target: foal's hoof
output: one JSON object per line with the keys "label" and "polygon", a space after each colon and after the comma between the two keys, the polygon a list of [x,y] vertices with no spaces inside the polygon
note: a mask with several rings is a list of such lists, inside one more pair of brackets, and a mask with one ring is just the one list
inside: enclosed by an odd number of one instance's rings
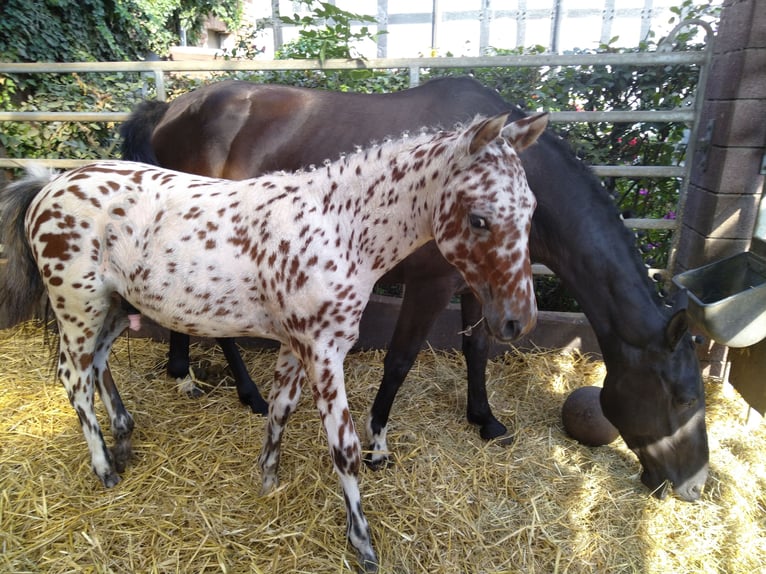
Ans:
{"label": "foal's hoof", "polygon": [[117,472],[110,470],[104,475],[100,475],[96,473],[101,481],[105,488],[111,488],[117,485],[121,480],[121,478]]}
{"label": "foal's hoof", "polygon": [[279,481],[277,475],[264,475],[260,492],[261,496],[267,496],[276,491],[279,486]]}
{"label": "foal's hoof", "polygon": [[392,467],[395,463],[390,455],[370,450],[363,453],[363,460],[366,466],[372,470],[377,471]]}
{"label": "foal's hoof", "polygon": [[358,558],[360,567],[358,571],[363,574],[374,574],[378,572],[379,568],[379,564],[376,556],[374,552],[375,551],[371,551],[365,555],[358,553]]}

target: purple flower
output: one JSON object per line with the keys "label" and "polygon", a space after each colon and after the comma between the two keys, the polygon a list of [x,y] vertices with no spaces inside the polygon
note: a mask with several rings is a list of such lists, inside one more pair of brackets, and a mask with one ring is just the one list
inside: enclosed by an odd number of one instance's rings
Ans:
{"label": "purple flower", "polygon": [[640,196],[645,196],[649,194],[649,192],[647,189],[643,188],[640,188],[638,192]]}
{"label": "purple flower", "polygon": [[676,219],[676,215],[675,211],[669,211],[664,215],[664,219],[674,220]]}

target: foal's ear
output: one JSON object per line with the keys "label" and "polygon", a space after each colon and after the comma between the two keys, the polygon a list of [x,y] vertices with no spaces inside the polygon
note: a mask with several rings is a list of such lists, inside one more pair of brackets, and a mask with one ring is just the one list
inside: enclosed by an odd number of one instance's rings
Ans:
{"label": "foal's ear", "polygon": [[507,125],[502,131],[502,135],[517,152],[519,152],[533,144],[544,131],[547,126],[549,114],[546,112],[541,112],[517,120]]}
{"label": "foal's ear", "polygon": [[475,127],[475,131],[469,147],[469,154],[473,155],[489,143],[500,137],[504,126],[509,114],[504,113],[482,121],[479,125]]}

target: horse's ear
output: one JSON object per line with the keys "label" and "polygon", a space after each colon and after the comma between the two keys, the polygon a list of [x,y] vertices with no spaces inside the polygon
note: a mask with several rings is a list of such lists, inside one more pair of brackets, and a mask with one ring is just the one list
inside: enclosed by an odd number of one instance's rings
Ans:
{"label": "horse's ear", "polygon": [[482,121],[479,125],[473,128],[475,131],[469,147],[469,154],[473,155],[489,143],[500,137],[501,133],[509,115],[507,112]]}
{"label": "horse's ear", "polygon": [[549,114],[546,112],[541,112],[517,120],[507,125],[502,131],[502,135],[517,152],[521,151],[534,143],[544,131],[547,126]]}
{"label": "horse's ear", "polygon": [[677,345],[688,330],[688,320],[686,311],[688,304],[688,295],[686,289],[681,289],[676,293],[673,304],[671,317],[665,329],[665,341],[668,347],[671,351],[675,349]]}

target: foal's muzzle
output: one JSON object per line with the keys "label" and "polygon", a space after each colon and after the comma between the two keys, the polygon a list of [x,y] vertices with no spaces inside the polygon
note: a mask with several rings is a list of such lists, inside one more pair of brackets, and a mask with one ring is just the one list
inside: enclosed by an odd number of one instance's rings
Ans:
{"label": "foal's muzzle", "polygon": [[488,328],[493,337],[499,341],[508,342],[518,339],[532,330],[536,324],[537,312],[532,313],[524,320],[515,317],[503,316],[494,316],[490,309],[485,308],[484,313]]}

